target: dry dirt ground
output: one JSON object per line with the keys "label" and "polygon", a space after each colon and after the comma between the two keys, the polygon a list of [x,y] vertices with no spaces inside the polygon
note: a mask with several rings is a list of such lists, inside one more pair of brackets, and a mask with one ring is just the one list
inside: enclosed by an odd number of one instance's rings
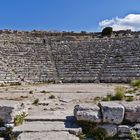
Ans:
{"label": "dry dirt ground", "polygon": [[[24,102],[27,106],[29,109],[28,115],[25,119],[25,121],[22,126],[18,126],[14,128],[14,132],[22,133],[18,136],[18,140],[61,140],[74,140],[78,140],[80,139],[68,132],[70,132],[75,133],[81,129],[73,123],[73,110],[75,105],[83,103],[95,103],[94,98],[98,96],[99,97],[104,96],[109,93],[114,93],[114,89],[118,86],[121,86],[118,84],[35,84],[33,85],[28,85],[5,87],[0,87],[0,100],[8,100],[17,101],[22,103]],[[120,85],[123,86],[128,87],[128,85]],[[36,99],[37,103],[33,105]]]}
{"label": "dry dirt ground", "polygon": [[72,102],[74,101],[79,102],[79,101],[83,102],[84,101],[89,101],[89,99],[95,99],[93,98],[99,96],[103,96],[109,93],[113,93],[115,88],[118,86],[122,86],[127,87],[129,86],[125,84],[121,85],[123,84],[35,84],[31,85],[13,86],[0,87],[0,99],[16,100],[29,101],[33,101],[33,99],[39,98],[40,100],[51,101],[47,98],[51,95],[54,95],[55,97],[55,101],[57,101],[60,99],[64,99],[68,100]]}

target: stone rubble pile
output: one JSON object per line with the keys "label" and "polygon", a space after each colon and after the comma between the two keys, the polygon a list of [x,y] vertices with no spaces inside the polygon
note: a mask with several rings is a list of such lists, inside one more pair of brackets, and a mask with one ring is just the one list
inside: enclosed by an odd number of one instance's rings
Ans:
{"label": "stone rubble pile", "polygon": [[78,121],[89,122],[93,123],[97,123],[99,128],[104,128],[106,131],[108,136],[111,137],[116,136],[116,135],[120,138],[126,138],[130,136],[130,131],[135,130],[138,136],[140,136],[140,102],[137,101],[133,102],[114,102],[110,101],[112,102],[101,102],[97,105],[93,104],[86,104],[76,105],[74,109],[74,115]]}

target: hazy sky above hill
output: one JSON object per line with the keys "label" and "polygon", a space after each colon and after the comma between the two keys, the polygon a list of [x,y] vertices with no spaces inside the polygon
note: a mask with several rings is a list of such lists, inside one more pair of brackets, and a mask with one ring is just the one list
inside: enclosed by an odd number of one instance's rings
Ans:
{"label": "hazy sky above hill", "polygon": [[41,30],[47,30],[70,31],[88,31],[90,32],[95,31],[99,31],[103,28],[107,26],[112,26],[116,30],[125,29],[140,30],[140,0],[0,0],[0,28],[3,29],[27,30],[34,30],[32,29]]}

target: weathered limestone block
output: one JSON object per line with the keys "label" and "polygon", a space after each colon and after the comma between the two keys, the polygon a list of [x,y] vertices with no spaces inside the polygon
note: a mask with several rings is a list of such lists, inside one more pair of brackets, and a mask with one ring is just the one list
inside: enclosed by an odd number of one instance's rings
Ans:
{"label": "weathered limestone block", "polygon": [[103,122],[107,123],[116,124],[120,124],[123,120],[124,116],[124,112],[125,112],[124,108],[121,104],[113,102],[102,102],[98,105],[100,105],[103,117]]}
{"label": "weathered limestone block", "polygon": [[134,130],[135,130],[137,135],[140,136],[140,124],[134,124],[136,125],[131,128]]}
{"label": "weathered limestone block", "polygon": [[8,123],[4,125],[6,128],[14,128],[14,123],[8,124]]}
{"label": "weathered limestone block", "polygon": [[104,124],[98,127],[103,128],[105,129],[107,133],[107,137],[112,137],[116,135],[117,133],[117,125],[111,124]]}
{"label": "weathered limestone block", "polygon": [[22,115],[24,113],[26,115],[28,111],[28,109],[26,108],[24,103],[20,103],[16,101],[2,100],[0,102],[0,119],[1,119],[6,123],[11,123],[13,122],[15,117],[17,116],[15,115]]}
{"label": "weathered limestone block", "polygon": [[84,104],[82,105],[76,105],[74,109],[74,115],[78,121],[85,121],[99,123],[101,122],[101,117],[100,108],[96,105],[91,104],[93,105],[90,104]]}
{"label": "weathered limestone block", "polygon": [[139,124],[140,120],[140,102],[136,102],[138,101],[134,102],[128,102],[130,103],[126,102],[123,102],[122,105],[124,106],[125,110],[125,120],[129,121],[133,123],[136,122],[137,123],[138,122]]}
{"label": "weathered limestone block", "polygon": [[136,95],[127,93],[126,95],[125,93],[125,97],[136,97],[134,96]]}
{"label": "weathered limestone block", "polygon": [[129,137],[130,132],[132,128],[130,126],[126,125],[119,125],[118,128],[118,137],[122,138]]}
{"label": "weathered limestone block", "polygon": [[18,136],[17,140],[79,140],[79,138],[74,135],[68,133],[68,132],[61,131],[59,132],[52,131],[48,132],[33,132],[25,133],[27,132],[22,133]]}

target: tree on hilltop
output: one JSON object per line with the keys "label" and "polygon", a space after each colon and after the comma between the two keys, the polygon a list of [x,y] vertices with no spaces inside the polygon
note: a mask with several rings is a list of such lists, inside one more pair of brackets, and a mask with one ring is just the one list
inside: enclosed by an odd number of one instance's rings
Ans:
{"label": "tree on hilltop", "polygon": [[111,27],[105,27],[102,31],[102,36],[111,36],[112,32],[113,32],[113,28]]}

